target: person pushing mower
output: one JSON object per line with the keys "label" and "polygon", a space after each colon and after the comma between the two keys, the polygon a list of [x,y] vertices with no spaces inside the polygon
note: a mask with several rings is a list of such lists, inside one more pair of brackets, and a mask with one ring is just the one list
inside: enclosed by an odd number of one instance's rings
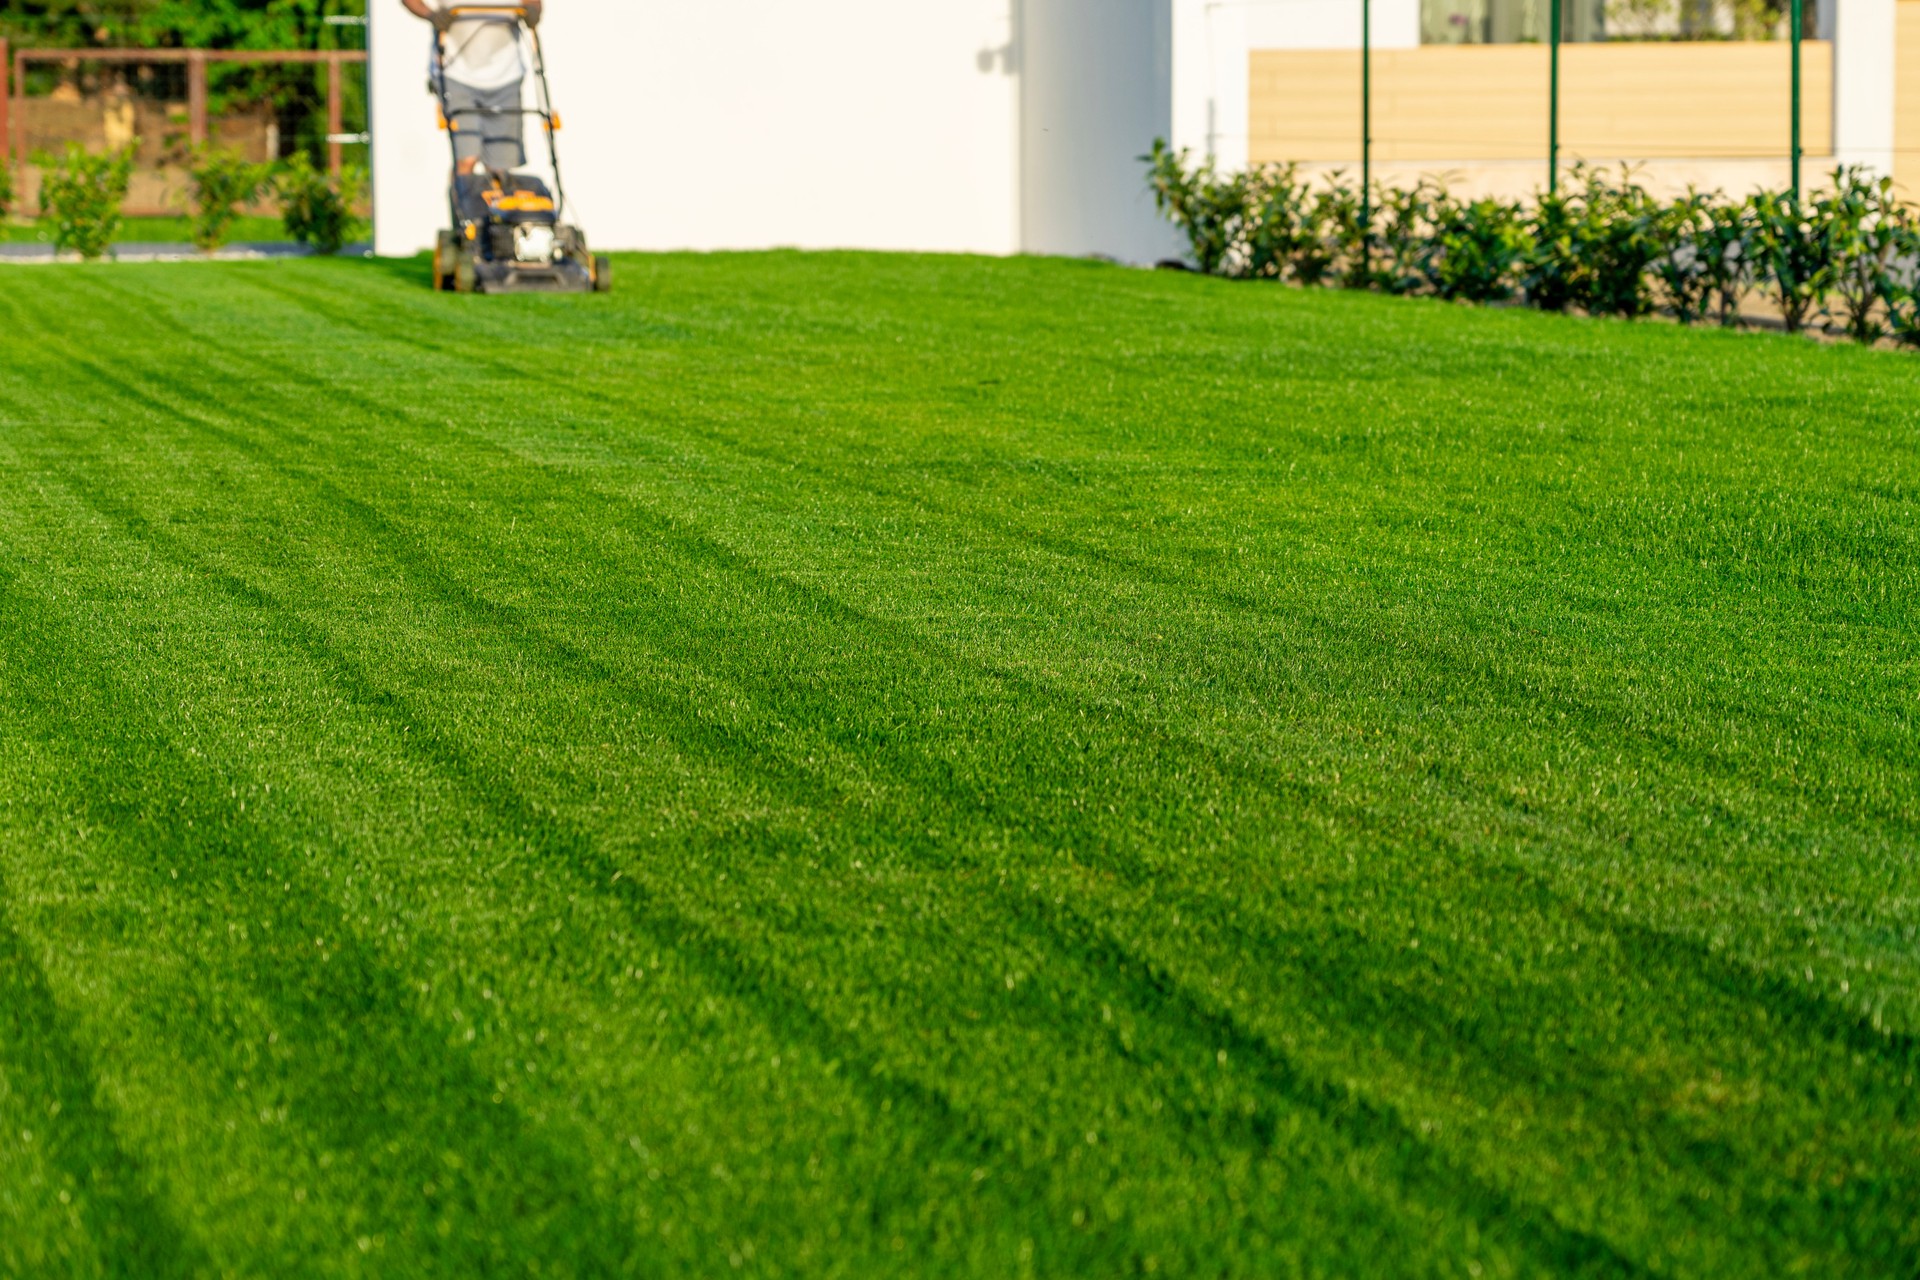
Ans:
{"label": "person pushing mower", "polygon": [[520,22],[536,29],[543,14],[543,0],[529,0],[513,8],[484,9],[443,0],[401,0],[408,11],[432,24],[437,34],[434,79],[441,86],[449,125],[454,129],[457,172],[470,175],[480,165],[496,173],[506,173],[525,163],[521,110],[526,67],[520,36]]}
{"label": "person pushing mower", "polygon": [[[450,135],[454,160],[448,198],[452,226],[439,234],[434,256],[434,288],[462,292],[605,292],[611,283],[607,258],[589,253],[582,230],[563,221],[566,204],[555,135],[561,124],[552,104],[538,29],[544,0],[400,0],[408,11],[434,26],[430,86],[438,102],[441,125]],[[526,116],[536,117],[546,133],[554,187],[522,169],[527,163],[523,124]],[[530,75],[536,80],[535,104],[526,106],[526,82]]]}

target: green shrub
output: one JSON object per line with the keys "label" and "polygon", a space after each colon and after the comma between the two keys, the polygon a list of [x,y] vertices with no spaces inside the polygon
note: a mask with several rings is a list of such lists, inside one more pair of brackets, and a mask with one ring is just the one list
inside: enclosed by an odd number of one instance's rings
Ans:
{"label": "green shrub", "polygon": [[1252,278],[1285,279],[1304,286],[1323,285],[1335,276],[1348,250],[1347,221],[1357,222],[1358,200],[1336,172],[1317,188],[1300,179],[1295,165],[1257,169],[1250,184],[1244,274]]}
{"label": "green shrub", "polygon": [[1314,233],[1297,250],[1292,263],[1292,277],[1297,283],[1307,286],[1325,285],[1339,278],[1348,252],[1357,251],[1359,241],[1349,233],[1348,221],[1357,229],[1359,205],[1357,195],[1346,187],[1338,173],[1327,176],[1324,186],[1315,192],[1309,218]]}
{"label": "green shrub", "polygon": [[273,177],[274,165],[250,162],[234,151],[203,146],[193,152],[189,176],[192,199],[191,234],[194,245],[210,254],[224,242],[242,207],[258,199]]}
{"label": "green shrub", "polygon": [[1296,284],[1329,284],[1345,278],[1350,271],[1349,262],[1366,252],[1359,231],[1359,192],[1346,183],[1346,174],[1330,173],[1322,180],[1305,217],[1309,234],[1302,236],[1292,258],[1292,275]]}
{"label": "green shrub", "polygon": [[1795,193],[1785,191],[1759,193],[1749,198],[1749,240],[1756,278],[1775,303],[1789,332],[1800,332],[1837,281],[1829,238],[1815,227],[1810,210]]}
{"label": "green shrub", "polygon": [[55,248],[75,251],[88,260],[100,258],[107,250],[121,221],[121,210],[128,192],[137,142],[118,150],[96,153],[71,143],[59,158],[42,153],[34,157],[42,172],[41,202],[54,224]]}
{"label": "green shrub", "polygon": [[1920,233],[1909,230],[1907,234],[1909,242],[1902,255],[1907,261],[1906,271],[1892,280],[1885,302],[1888,334],[1903,346],[1920,347],[1920,290],[1916,290],[1913,274],[1915,257],[1920,257]]}
{"label": "green shrub", "polygon": [[1432,207],[1436,197],[1444,197],[1444,188],[1426,178],[1405,189],[1379,188],[1375,197],[1375,225],[1371,239],[1369,270],[1373,285],[1395,295],[1424,292],[1432,283],[1431,260],[1436,252],[1432,234]]}
{"label": "green shrub", "polygon": [[1730,326],[1737,321],[1741,302],[1753,282],[1754,266],[1751,239],[1752,216],[1749,206],[1744,202],[1717,197],[1704,207],[1704,221],[1698,240],[1701,267],[1707,279],[1709,291],[1720,325]]}
{"label": "green shrub", "polygon": [[1610,182],[1601,171],[1575,166],[1561,191],[1540,195],[1526,229],[1530,240],[1521,265],[1521,282],[1529,303],[1547,310],[1563,311],[1576,306],[1594,315],[1643,316],[1652,309],[1651,272],[1654,264],[1673,251],[1665,238],[1660,207],[1625,169],[1618,183]]}
{"label": "green shrub", "polygon": [[1436,252],[1427,260],[1433,292],[1444,299],[1483,302],[1503,300],[1513,296],[1518,270],[1529,241],[1520,206],[1487,198],[1460,202],[1441,189],[1431,203],[1428,211]]}
{"label": "green shrub", "polygon": [[1286,279],[1295,261],[1316,237],[1312,195],[1297,175],[1297,165],[1253,169],[1248,176],[1244,274],[1251,279]]}
{"label": "green shrub", "polygon": [[1716,197],[1690,189],[1687,193],[1654,211],[1661,252],[1652,265],[1652,274],[1661,287],[1662,299],[1668,312],[1682,324],[1692,324],[1707,316],[1718,279],[1712,267],[1714,250],[1711,244],[1712,210]]}
{"label": "green shrub", "polygon": [[1207,274],[1222,274],[1244,261],[1250,190],[1253,179],[1245,173],[1221,179],[1210,160],[1194,166],[1186,149],[1174,151],[1162,140],[1156,140],[1149,156],[1149,182],[1158,210],[1186,234],[1196,268]]}
{"label": "green shrub", "polygon": [[1563,312],[1575,303],[1581,292],[1579,277],[1585,267],[1580,257],[1582,240],[1578,227],[1584,215],[1578,198],[1562,191],[1540,194],[1530,224],[1531,241],[1519,265],[1522,289],[1529,304],[1550,312]]}
{"label": "green shrub", "polygon": [[1518,271],[1528,302],[1547,311],[1565,311],[1575,306],[1596,314],[1643,314],[1648,305],[1645,271],[1654,257],[1652,227],[1638,225],[1650,212],[1644,192],[1629,182],[1617,189],[1608,183],[1602,171],[1575,166],[1557,191],[1540,194],[1526,228],[1529,240]]}
{"label": "green shrub", "polygon": [[1832,278],[1832,292],[1841,299],[1844,325],[1851,336],[1862,342],[1873,342],[1887,332],[1881,316],[1889,307],[1897,288],[1892,264],[1911,244],[1912,217],[1894,194],[1891,178],[1874,179],[1862,168],[1835,169],[1832,189],[1813,201],[1813,221],[1824,240]]}
{"label": "green shrub", "polygon": [[1346,180],[1344,172],[1336,170],[1327,175],[1326,185],[1317,197],[1321,222],[1326,231],[1330,259],[1328,266],[1329,278],[1348,288],[1371,288],[1371,228],[1363,214],[1362,188]]}
{"label": "green shrub", "polygon": [[1668,249],[1661,239],[1657,205],[1625,169],[1618,183],[1611,183],[1597,170],[1585,174],[1585,184],[1577,199],[1581,217],[1576,222],[1576,252],[1582,269],[1575,273],[1576,301],[1591,314],[1640,317],[1652,310],[1649,269]]}
{"label": "green shrub", "polygon": [[1739,201],[1693,190],[1673,201],[1656,201],[1624,166],[1616,175],[1576,165],[1560,189],[1538,195],[1531,208],[1491,198],[1462,201],[1433,179],[1365,193],[1338,174],[1306,181],[1293,164],[1226,176],[1157,140],[1147,162],[1158,208],[1186,232],[1197,264],[1205,272],[1316,285],[1327,283],[1477,302],[1503,301],[1518,292],[1534,307],[1634,318],[1660,305],[1684,324],[1714,316],[1732,325],[1748,290],[1762,288],[1776,303],[1790,331],[1800,331],[1835,298],[1849,335],[1870,342],[1890,331],[1903,342],[1920,346],[1920,220],[1895,198],[1891,181],[1854,168],[1835,171],[1832,191],[1808,203],[1789,193],[1761,193]]}
{"label": "green shrub", "polygon": [[306,153],[297,153],[289,160],[282,163],[272,182],[283,208],[283,226],[293,239],[328,254],[336,253],[364,227],[364,221],[354,212],[366,193],[366,174],[357,166],[347,166],[337,180],[314,166]]}

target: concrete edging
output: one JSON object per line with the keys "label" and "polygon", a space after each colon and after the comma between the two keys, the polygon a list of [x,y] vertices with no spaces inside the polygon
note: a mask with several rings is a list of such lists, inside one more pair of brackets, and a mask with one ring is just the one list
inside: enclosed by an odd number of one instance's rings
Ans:
{"label": "concrete edging", "polygon": [[[100,261],[121,263],[248,262],[284,260],[318,256],[310,246],[286,243],[238,243],[224,246],[210,254],[203,253],[188,243],[136,243],[115,244]],[[77,264],[84,261],[79,254],[70,251],[61,253],[48,243],[0,244],[0,265],[40,265]],[[339,256],[365,256],[372,247],[364,242],[343,247]]]}

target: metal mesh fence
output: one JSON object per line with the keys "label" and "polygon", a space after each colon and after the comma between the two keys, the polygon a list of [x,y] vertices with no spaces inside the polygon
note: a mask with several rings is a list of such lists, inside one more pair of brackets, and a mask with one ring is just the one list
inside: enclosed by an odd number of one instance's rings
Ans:
{"label": "metal mesh fence", "polygon": [[[1405,186],[1424,176],[1443,177],[1466,194],[1525,198],[1577,165],[1633,168],[1638,181],[1663,194],[1695,187],[1739,193],[1813,183],[1849,153],[1836,131],[1839,101],[1851,92],[1854,118],[1873,108],[1894,115],[1893,101],[1862,106],[1858,86],[1844,83],[1836,45],[1815,0],[1427,0],[1416,7],[1353,0],[1358,21],[1345,41],[1270,21],[1247,38],[1246,163],[1296,163]],[[1902,0],[1899,7],[1920,17],[1920,4]],[[1883,147],[1882,164],[1898,149]]]}
{"label": "metal mesh fence", "polygon": [[193,148],[204,144],[229,150],[255,161],[282,159],[302,150],[335,169],[367,159],[366,56],[360,51],[11,50],[0,41],[0,66],[9,85],[0,85],[0,140],[15,172],[15,209],[29,218],[38,213],[40,159],[74,144],[95,151],[132,147],[136,166],[124,212],[135,217],[184,213],[187,207],[187,172]]}

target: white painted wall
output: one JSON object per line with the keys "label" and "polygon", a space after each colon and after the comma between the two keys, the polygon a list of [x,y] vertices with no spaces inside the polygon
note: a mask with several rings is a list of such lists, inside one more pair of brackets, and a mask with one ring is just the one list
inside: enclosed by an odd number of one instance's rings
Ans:
{"label": "white painted wall", "polygon": [[[543,29],[556,104],[563,116],[562,157],[575,210],[597,247],[733,249],[774,245],[1009,252],[1016,247],[1017,209],[1013,164],[1018,86],[1006,55],[1014,40],[1012,0],[815,0],[550,0]],[[400,255],[428,246],[444,221],[446,148],[423,84],[427,28],[392,0],[372,0],[377,252]]]}
{"label": "white painted wall", "polygon": [[1862,165],[1889,176],[1893,173],[1896,66],[1896,0],[1831,0],[1821,6],[1822,35],[1834,40],[1834,145],[1836,162],[1843,165]]}
{"label": "white painted wall", "polygon": [[[1169,0],[549,0],[542,30],[563,128],[562,155],[574,211],[598,248],[717,249],[780,246],[1014,252],[1029,245],[1041,251],[1151,258],[1162,246],[1135,158],[1168,129],[1171,70]],[[376,251],[406,255],[430,246],[445,217],[446,145],[424,85],[428,28],[391,0],[371,0]]]}
{"label": "white painted wall", "polygon": [[1026,252],[1072,254],[1096,251],[1129,261],[1148,262],[1181,254],[1182,240],[1155,212],[1140,158],[1155,140],[1172,134],[1173,18],[1168,0],[1023,0],[1021,15],[1021,246]]}

